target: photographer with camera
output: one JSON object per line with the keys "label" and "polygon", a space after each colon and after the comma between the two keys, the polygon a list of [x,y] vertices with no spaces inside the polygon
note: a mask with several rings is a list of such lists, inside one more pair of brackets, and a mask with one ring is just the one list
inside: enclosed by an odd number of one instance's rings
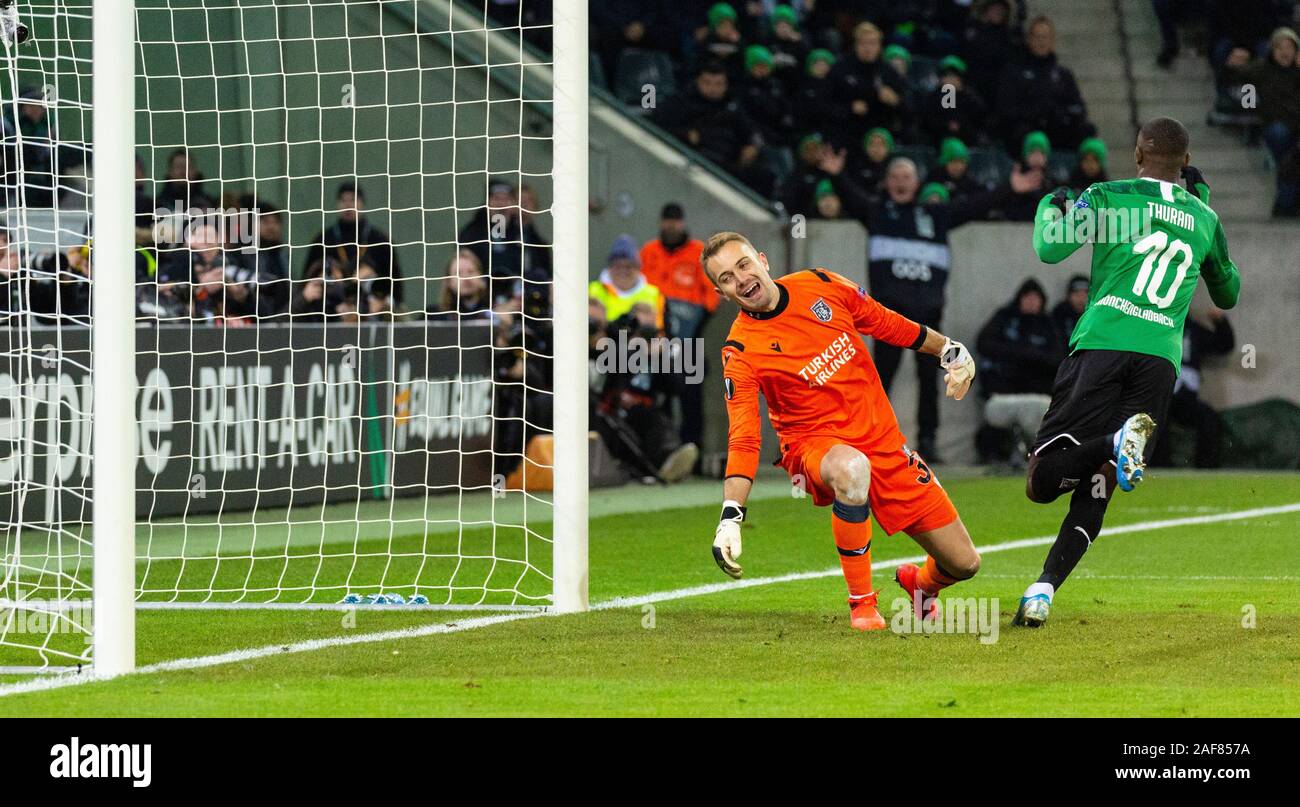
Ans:
{"label": "photographer with camera", "polygon": [[[683,441],[669,414],[667,401],[678,392],[680,378],[671,371],[676,343],[664,338],[664,296],[642,273],[637,243],[628,234],[616,238],[599,280],[591,282],[589,289],[595,368],[592,421],[611,452],[633,472],[650,481],[675,482],[689,474],[699,454],[697,445]],[[602,326],[604,322],[604,337],[596,337]]]}

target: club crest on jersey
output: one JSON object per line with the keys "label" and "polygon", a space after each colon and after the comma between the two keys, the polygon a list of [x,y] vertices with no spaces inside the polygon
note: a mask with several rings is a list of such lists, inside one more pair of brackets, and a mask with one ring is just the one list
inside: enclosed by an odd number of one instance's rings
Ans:
{"label": "club crest on jersey", "polygon": [[818,298],[816,302],[812,304],[810,308],[819,321],[826,322],[831,321],[833,314],[829,305],[825,302],[823,298]]}

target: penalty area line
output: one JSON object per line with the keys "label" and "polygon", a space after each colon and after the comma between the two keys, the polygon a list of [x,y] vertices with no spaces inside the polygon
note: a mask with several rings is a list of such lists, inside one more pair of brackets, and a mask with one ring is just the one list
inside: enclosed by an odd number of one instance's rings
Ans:
{"label": "penalty area line", "polygon": [[[126,676],[191,670],[249,661],[281,655],[371,643],[424,637],[458,632],[510,622],[557,615],[549,611],[517,611],[443,623],[349,636],[339,636],[238,650],[204,656],[177,659],[141,666]],[[632,607],[769,585],[838,576],[843,573],[839,567],[829,569],[723,582],[626,597],[618,597],[592,604],[591,610],[598,611]],[[1214,514],[1133,523],[1102,529],[1101,536],[1168,529],[1300,512],[1300,502],[1290,504]],[[60,675],[33,679],[0,686],[0,697],[77,686],[105,680],[92,675]],[[982,555],[1051,544],[1057,536],[1049,535],[1001,542],[977,547]],[[873,564],[873,569],[890,569],[905,563],[923,561],[924,556],[884,560]]]}

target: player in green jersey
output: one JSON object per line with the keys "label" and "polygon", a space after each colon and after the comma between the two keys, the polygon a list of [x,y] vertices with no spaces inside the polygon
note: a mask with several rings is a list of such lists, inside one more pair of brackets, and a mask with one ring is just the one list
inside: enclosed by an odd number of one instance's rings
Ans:
{"label": "player in green jersey", "polygon": [[1203,278],[1214,304],[1227,310],[1238,302],[1239,272],[1228,255],[1226,239],[1217,215],[1208,205],[1209,191],[1200,172],[1190,165],[1188,132],[1176,119],[1155,118],[1140,128],[1135,151],[1137,178],[1096,183],[1074,198],[1063,188],[1041,199],[1034,225],[1034,249],[1043,262],[1059,263],[1086,243],[1093,246],[1089,303],[1070,337],[1070,353],[1056,374],[1051,403],[1036,437],[1027,468],[1027,497],[1043,504],[1071,491],[1070,507],[1037,581],[1028,587],[1012,624],[1036,627],[1046,622],[1053,596],[1097,536],[1115,486],[1129,492],[1141,480],[1157,424],[1163,422],[1181,361],[1184,322],[1199,278]]}

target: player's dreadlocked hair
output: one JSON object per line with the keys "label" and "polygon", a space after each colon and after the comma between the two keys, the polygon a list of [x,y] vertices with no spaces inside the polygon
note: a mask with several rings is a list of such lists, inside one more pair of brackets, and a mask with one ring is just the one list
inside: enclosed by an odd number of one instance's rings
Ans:
{"label": "player's dreadlocked hair", "polygon": [[1190,144],[1189,132],[1178,120],[1167,117],[1159,117],[1148,121],[1141,128],[1139,135],[1139,142],[1145,156],[1161,166],[1176,170],[1182,166]]}

